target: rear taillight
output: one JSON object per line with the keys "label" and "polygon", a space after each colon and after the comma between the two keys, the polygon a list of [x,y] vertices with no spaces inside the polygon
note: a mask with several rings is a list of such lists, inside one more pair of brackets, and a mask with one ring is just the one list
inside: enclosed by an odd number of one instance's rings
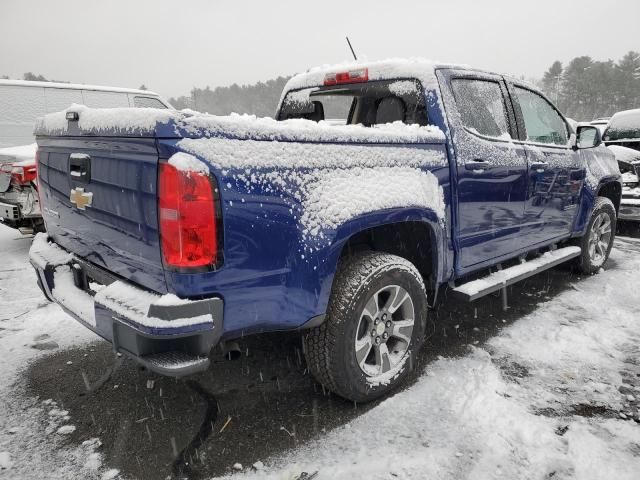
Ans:
{"label": "rear taillight", "polygon": [[178,268],[212,267],[217,263],[217,251],[218,247],[215,208],[215,199],[211,179],[207,174],[190,171],[183,171],[168,163],[161,163],[159,169],[159,214],[161,245],[165,265]]}
{"label": "rear taillight", "polygon": [[12,182],[19,185],[25,185],[30,183],[36,179],[37,175],[36,165],[23,165],[5,164],[2,169],[5,173],[10,173],[12,178]]}

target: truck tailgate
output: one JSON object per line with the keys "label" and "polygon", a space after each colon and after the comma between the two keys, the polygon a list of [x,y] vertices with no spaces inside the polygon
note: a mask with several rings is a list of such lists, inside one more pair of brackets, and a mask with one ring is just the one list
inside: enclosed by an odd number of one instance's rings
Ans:
{"label": "truck tailgate", "polygon": [[159,241],[157,203],[158,150],[154,138],[76,137],[47,137],[39,139],[39,177],[42,208],[48,234],[59,245],[78,256],[125,279],[160,293],[167,292]]}

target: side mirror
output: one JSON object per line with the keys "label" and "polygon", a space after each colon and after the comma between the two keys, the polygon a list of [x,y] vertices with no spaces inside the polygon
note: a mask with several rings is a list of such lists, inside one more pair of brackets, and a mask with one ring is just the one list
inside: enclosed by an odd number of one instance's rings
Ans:
{"label": "side mirror", "polygon": [[577,131],[575,137],[571,136],[571,145],[574,150],[581,149],[587,149],[596,147],[602,144],[602,139],[599,129],[594,126],[588,125],[577,126]]}

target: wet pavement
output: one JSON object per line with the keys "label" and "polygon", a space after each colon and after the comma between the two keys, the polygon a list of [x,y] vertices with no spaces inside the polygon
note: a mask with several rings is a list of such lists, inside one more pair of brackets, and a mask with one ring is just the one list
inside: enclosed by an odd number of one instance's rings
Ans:
{"label": "wet pavement", "polygon": [[[206,372],[181,380],[170,379],[151,374],[128,359],[114,356],[109,344],[101,341],[75,349],[60,351],[40,359],[31,365],[28,371],[28,394],[44,399],[53,399],[69,413],[76,428],[69,441],[76,444],[93,437],[100,437],[106,464],[119,469],[128,478],[145,479],[174,478],[206,478],[231,472],[233,464],[251,465],[258,461],[268,463],[270,459],[349,421],[375,406],[376,402],[364,405],[348,402],[323,390],[306,371],[299,338],[295,335],[271,334],[245,338],[240,342],[242,353],[237,360],[227,360],[218,351],[212,355],[212,367]],[[504,311],[499,296],[490,296],[471,304],[457,302],[444,298],[439,308],[430,314],[427,340],[407,385],[411,384],[428,363],[439,356],[452,356],[464,354],[469,345],[480,344],[497,334],[502,328],[534,310],[539,303],[550,300],[564,290],[579,284],[582,278],[571,271],[569,266],[561,266],[509,288],[509,309]],[[623,225],[619,233],[632,238],[619,240],[616,248],[640,255],[640,225]],[[514,375],[527,374],[516,370],[505,373]],[[616,268],[612,260],[607,268]]]}

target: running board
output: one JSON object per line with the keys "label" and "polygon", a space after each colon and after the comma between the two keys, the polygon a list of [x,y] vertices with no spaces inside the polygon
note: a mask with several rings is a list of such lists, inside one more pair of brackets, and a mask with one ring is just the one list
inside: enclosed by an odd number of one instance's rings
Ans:
{"label": "running board", "polygon": [[461,285],[453,289],[458,296],[468,301],[472,301],[502,289],[543,271],[551,268],[581,255],[581,251],[580,247],[574,246],[570,246],[547,252],[540,256],[532,260],[492,273],[487,276]]}
{"label": "running board", "polygon": [[177,377],[181,377],[204,371],[208,369],[210,363],[208,357],[199,357],[180,352],[164,352],[134,358],[149,370],[162,375]]}

